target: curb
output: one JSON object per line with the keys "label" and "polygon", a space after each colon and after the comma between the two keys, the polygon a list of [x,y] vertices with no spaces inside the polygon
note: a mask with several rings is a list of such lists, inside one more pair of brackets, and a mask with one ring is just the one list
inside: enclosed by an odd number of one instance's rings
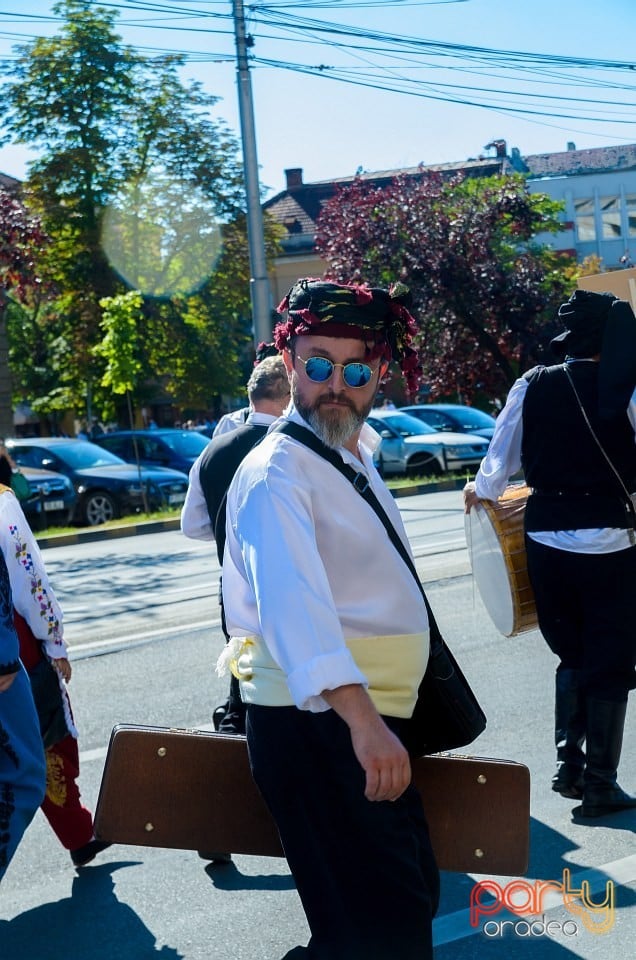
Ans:
{"label": "curb", "polygon": [[[48,536],[35,534],[36,540],[40,549],[57,546],[63,546],[150,534],[180,529],[180,516],[165,520],[157,521],[141,521],[136,524],[116,526],[103,529],[96,527],[76,531],[71,533]],[[416,484],[411,486],[392,489],[391,492],[394,498],[399,498],[439,492],[462,490],[466,482],[464,478],[424,484]]]}
{"label": "curb", "polygon": [[141,521],[135,524],[110,527],[105,529],[95,528],[95,527],[70,533],[47,536],[34,535],[41,550],[47,547],[71,545],[87,542],[91,542],[135,536],[172,530],[180,528],[180,517],[176,517],[165,520],[157,521]]}
{"label": "curb", "polygon": [[396,498],[406,497],[431,493],[462,490],[468,481],[464,478],[457,478],[448,480],[425,484],[418,484],[403,488],[396,488],[391,490],[393,497]]}

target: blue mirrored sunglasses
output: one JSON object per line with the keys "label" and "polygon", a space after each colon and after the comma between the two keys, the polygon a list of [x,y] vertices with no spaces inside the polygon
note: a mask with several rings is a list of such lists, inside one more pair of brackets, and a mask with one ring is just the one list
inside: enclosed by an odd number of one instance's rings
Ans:
{"label": "blue mirrored sunglasses", "polygon": [[354,388],[364,387],[369,383],[374,372],[373,368],[363,362],[350,362],[345,364],[335,363],[327,358],[318,356],[314,356],[307,359],[298,356],[299,360],[304,364],[307,377],[312,381],[318,383],[326,382],[332,377],[335,367],[341,367],[344,381],[347,386]]}

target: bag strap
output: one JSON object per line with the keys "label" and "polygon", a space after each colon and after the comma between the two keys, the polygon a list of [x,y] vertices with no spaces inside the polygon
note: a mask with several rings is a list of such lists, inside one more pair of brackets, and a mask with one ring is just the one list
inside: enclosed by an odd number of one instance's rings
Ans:
{"label": "bag strap", "polygon": [[622,478],[601,443],[596,433],[593,428],[575,385],[571,372],[565,362],[563,368],[569,381],[586,424],[592,436],[604,458],[617,479],[626,497],[626,504],[628,512],[632,517],[632,523],[636,528],[636,509],[629,493]]}
{"label": "bag strap", "polygon": [[330,463],[351,482],[354,488],[375,512],[382,523],[393,545],[413,576],[424,601],[429,619],[431,642],[442,643],[442,638],[434,616],[412,559],[394,526],[372,489],[366,475],[345,462],[337,452],[322,442],[317,435],[310,430],[292,421],[282,421],[270,431],[287,434],[312,450]]}

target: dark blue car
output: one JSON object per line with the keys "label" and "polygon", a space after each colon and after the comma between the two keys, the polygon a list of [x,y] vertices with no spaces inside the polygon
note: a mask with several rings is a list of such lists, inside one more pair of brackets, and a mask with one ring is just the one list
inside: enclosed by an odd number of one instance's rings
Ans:
{"label": "dark blue car", "polygon": [[209,439],[196,430],[185,430],[172,428],[119,431],[107,433],[95,438],[94,442],[129,463],[136,463],[135,442],[137,447],[139,462],[145,466],[162,466],[188,473],[192,465],[207,444]]}
{"label": "dark blue car", "polygon": [[480,436],[490,440],[493,434],[496,420],[491,415],[477,408],[459,404],[443,403],[433,403],[401,407],[400,411],[416,417],[425,422],[439,432],[449,432],[467,433]]}
{"label": "dark blue car", "polygon": [[188,481],[184,473],[161,467],[139,469],[92,442],[65,438],[31,438],[8,440],[6,445],[15,461],[21,466],[55,471],[68,477],[74,486],[77,496],[72,519],[79,524],[94,526],[126,514],[134,514],[144,509],[144,491],[149,509],[160,509],[166,506],[180,506],[185,499]]}

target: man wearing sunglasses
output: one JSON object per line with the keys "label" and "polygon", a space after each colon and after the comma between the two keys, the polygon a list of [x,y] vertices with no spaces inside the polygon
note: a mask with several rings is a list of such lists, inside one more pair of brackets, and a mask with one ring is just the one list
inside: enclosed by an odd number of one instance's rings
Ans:
{"label": "man wearing sunglasses", "polygon": [[[432,957],[432,918],[437,906],[439,881],[420,798],[410,783],[410,759],[399,737],[401,719],[410,717],[428,656],[428,620],[422,597],[405,563],[391,544],[378,517],[338,469],[298,439],[273,428],[241,464],[229,490],[223,574],[223,592],[230,642],[219,664],[231,664],[247,706],[247,737],[253,775],[276,821],[312,933],[309,946],[293,948],[285,957],[323,960],[425,960]],[[356,469],[363,482],[368,482],[408,547],[398,508],[373,466],[373,450],[378,438],[365,422],[391,360],[397,360],[411,389],[417,384],[419,366],[411,341],[416,331],[404,285],[387,290],[312,279],[298,280],[278,309],[287,314],[273,331],[290,379],[292,404],[282,419],[309,431]]]}

